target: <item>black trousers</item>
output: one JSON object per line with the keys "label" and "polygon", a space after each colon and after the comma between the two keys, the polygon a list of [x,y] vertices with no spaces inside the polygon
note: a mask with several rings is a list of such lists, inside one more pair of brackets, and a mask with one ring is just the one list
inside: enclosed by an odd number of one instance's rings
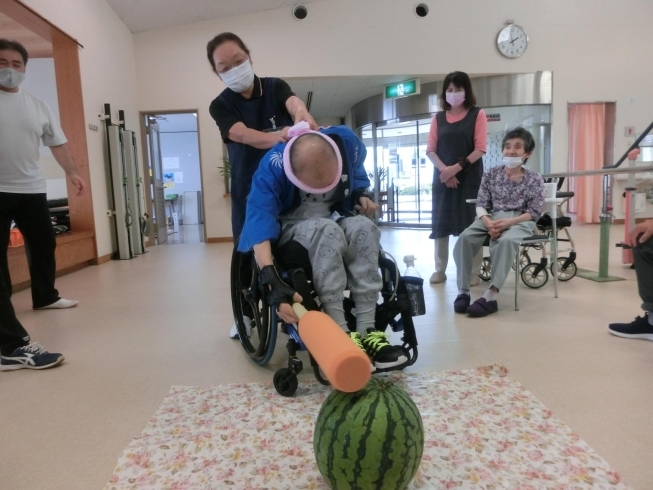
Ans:
{"label": "black trousers", "polygon": [[32,302],[34,308],[46,306],[60,300],[58,293],[54,286],[56,265],[54,255],[56,243],[45,194],[0,193],[0,353],[5,354],[10,353],[18,347],[25,345],[29,342],[29,336],[16,317],[11,301],[12,290],[7,258],[11,221],[15,221],[24,238],[31,281]]}
{"label": "black trousers", "polygon": [[635,265],[635,269],[638,283],[639,293],[642,300],[642,309],[650,313],[653,312],[653,238],[649,238],[646,242],[637,246],[633,249],[633,253]]}

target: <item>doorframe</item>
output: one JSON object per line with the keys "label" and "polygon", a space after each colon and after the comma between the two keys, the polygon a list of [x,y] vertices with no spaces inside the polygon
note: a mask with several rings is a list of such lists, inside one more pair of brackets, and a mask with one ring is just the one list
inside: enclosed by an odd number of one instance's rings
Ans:
{"label": "doorframe", "polygon": [[80,196],[77,195],[78,190],[66,179],[67,193],[72,233],[81,232],[92,233],[92,252],[91,263],[109,260],[107,256],[99,258],[98,253],[92,187],[87,139],[85,110],[83,98],[79,50],[83,47],[78,41],[34,10],[19,0],[0,0],[0,12],[50,44],[54,63],[60,123],[68,141],[67,145],[75,162],[79,174],[86,184],[85,192]]}
{"label": "doorframe", "polygon": [[[147,145],[147,129],[145,123],[145,119],[149,116],[153,116],[167,114],[186,114],[193,113],[197,114],[197,132],[201,190],[201,202],[203,214],[203,231],[204,243],[207,243],[206,199],[204,189],[203,165],[200,138],[201,133],[199,111],[198,109],[173,109],[175,110],[139,111],[139,122],[141,130],[141,137],[143,169],[143,175],[150,179],[149,169],[150,169],[149,153]],[[152,200],[150,193],[150,187],[151,183],[148,179],[148,189],[145,206],[149,217],[153,217]],[[155,230],[153,226],[150,226],[150,232],[147,238],[146,246],[152,246],[156,245],[154,237]]]}

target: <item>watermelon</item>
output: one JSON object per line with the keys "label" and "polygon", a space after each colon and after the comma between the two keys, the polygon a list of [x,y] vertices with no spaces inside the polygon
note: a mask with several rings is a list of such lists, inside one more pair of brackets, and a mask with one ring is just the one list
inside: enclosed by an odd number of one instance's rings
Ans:
{"label": "watermelon", "polygon": [[405,489],[417,472],[422,457],[424,442],[423,426],[420,414],[413,401],[404,390],[387,380],[372,377],[368,384],[360,391],[353,393],[345,393],[334,390],[326,399],[318,415],[314,435],[314,449],[318,468],[328,485],[335,490],[368,490]]}

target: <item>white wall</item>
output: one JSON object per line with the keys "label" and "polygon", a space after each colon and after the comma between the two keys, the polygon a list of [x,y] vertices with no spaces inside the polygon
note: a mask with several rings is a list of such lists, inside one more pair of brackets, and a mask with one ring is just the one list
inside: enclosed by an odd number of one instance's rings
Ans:
{"label": "white wall", "polygon": [[[42,0],[22,0],[26,5],[79,41],[85,47],[79,51],[86,126],[89,122],[100,126],[98,115],[102,112],[104,103],[110,103],[115,121],[119,109],[124,109],[128,128],[135,131],[140,142],[133,35],[104,0],[68,0],[64,1]],[[108,204],[107,185],[105,173],[104,132],[102,128],[97,132],[87,130],[89,157],[98,249],[99,256],[111,253],[110,223],[106,215]]]}
{"label": "white wall", "polygon": [[[217,168],[222,154],[218,131],[208,113],[209,102],[223,89],[223,85],[211,71],[205,53],[206,42],[221,31],[230,30],[240,35],[251,49],[255,71],[262,76],[301,77],[402,74],[433,74],[461,70],[474,74],[517,73],[553,70],[552,170],[566,170],[567,102],[617,101],[616,155],[623,152],[631,141],[623,136],[623,126],[632,125],[641,130],[649,124],[653,110],[653,65],[648,54],[653,40],[653,3],[648,0],[599,1],[595,0],[519,0],[447,2],[427,1],[432,11],[426,19],[419,19],[412,12],[414,0],[343,0],[310,4],[308,18],[301,22],[295,21],[287,8],[144,32],[135,35],[140,108],[144,110],[198,108],[200,121],[208,236],[230,236],[228,201],[222,198],[224,190]],[[498,32],[509,17],[524,27],[530,38],[530,45],[525,55],[516,60],[505,59],[496,51],[495,40]]]}

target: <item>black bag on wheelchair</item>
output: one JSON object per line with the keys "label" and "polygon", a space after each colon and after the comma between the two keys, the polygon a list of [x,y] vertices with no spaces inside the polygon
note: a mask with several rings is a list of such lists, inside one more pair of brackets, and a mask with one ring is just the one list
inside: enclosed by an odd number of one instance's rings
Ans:
{"label": "black bag on wheelchair", "polygon": [[[537,222],[536,225],[539,229],[545,230],[552,229],[553,224],[553,220],[549,214],[543,214]],[[571,227],[572,223],[571,217],[563,216],[556,218],[556,228],[561,229],[567,227]]]}

